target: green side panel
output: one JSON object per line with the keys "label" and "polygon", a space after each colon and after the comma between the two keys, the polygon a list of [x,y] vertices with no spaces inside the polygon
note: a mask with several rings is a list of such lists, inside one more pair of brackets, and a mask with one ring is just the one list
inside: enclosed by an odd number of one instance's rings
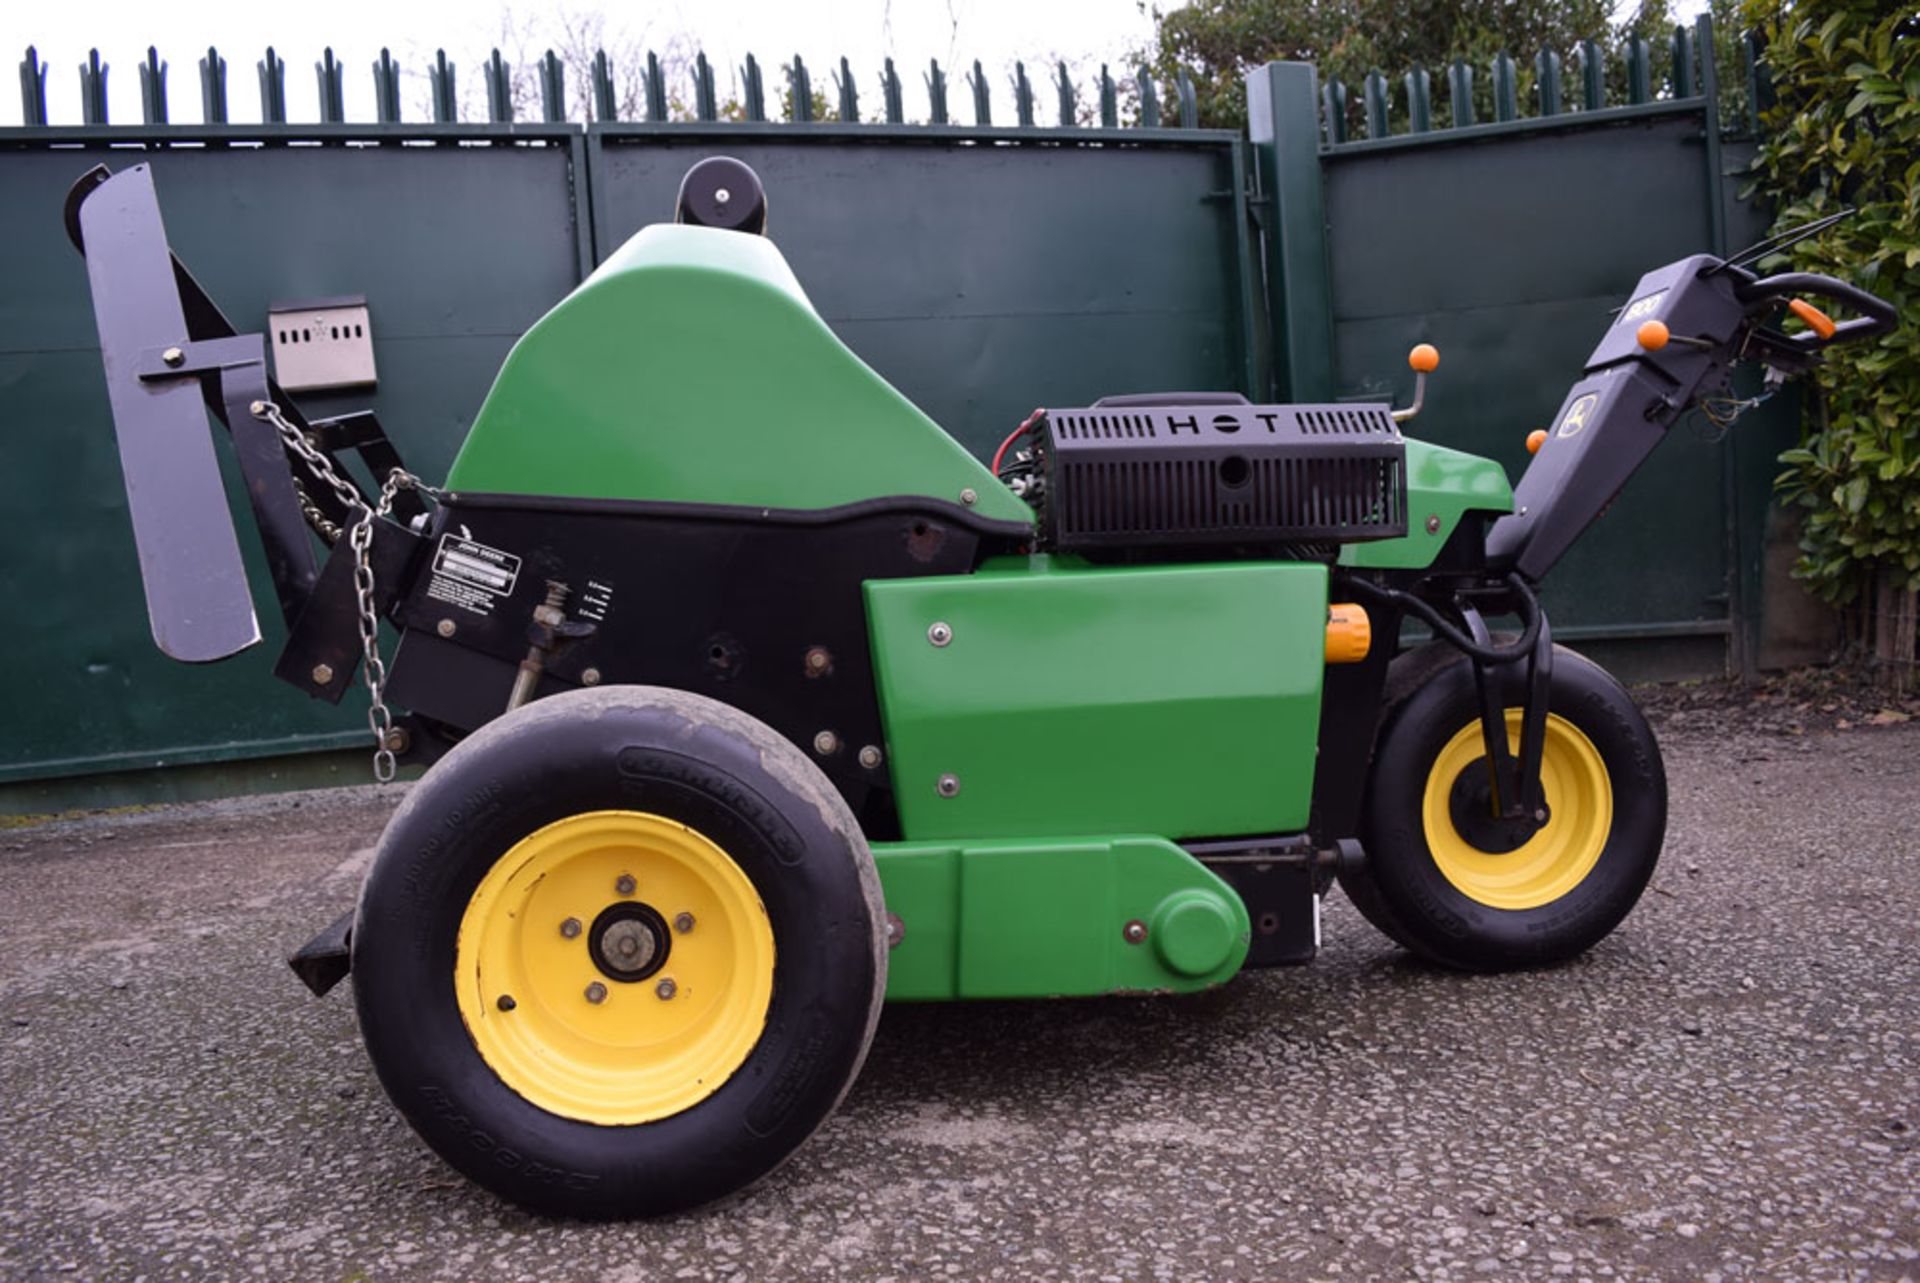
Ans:
{"label": "green side panel", "polygon": [[[989,568],[973,575],[868,582],[865,590],[890,763],[904,834],[910,840],[1055,837],[1098,832],[1153,832],[1175,838],[1265,833],[1302,828],[1307,820],[1323,670],[1327,570],[1316,563],[1244,563],[1144,568],[1082,568],[1036,557],[1015,569]],[[936,623],[951,634],[944,646],[929,638]]]}
{"label": "green side panel", "polygon": [[1339,559],[1341,565],[1369,569],[1423,568],[1430,565],[1467,511],[1512,512],[1511,482],[1499,464],[1484,458],[1409,438],[1406,442],[1408,534],[1401,538],[1343,546]]}
{"label": "green side panel", "polygon": [[[1221,983],[1238,971],[1248,951],[1250,928],[1247,910],[1229,886],[1179,847],[1159,837],[1130,836],[930,844],[880,843],[874,849],[889,912],[901,919],[902,935],[890,958],[887,997],[898,1000],[1080,996],[1124,992],[1189,992]],[[1128,939],[1129,922],[1145,926],[1144,938]]]}
{"label": "green side panel", "polygon": [[522,337],[506,360],[448,477],[450,488],[480,492],[814,509],[891,496],[922,495],[952,503],[972,502],[982,516],[1027,523],[1032,512],[959,444],[842,344],[819,317],[777,248],[767,238],[693,226],[655,225],[640,231]]}

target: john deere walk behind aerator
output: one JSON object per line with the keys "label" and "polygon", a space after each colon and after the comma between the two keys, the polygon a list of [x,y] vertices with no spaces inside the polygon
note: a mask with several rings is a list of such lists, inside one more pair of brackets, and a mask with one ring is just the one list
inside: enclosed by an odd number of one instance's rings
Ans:
{"label": "john deere walk behind aerator", "polygon": [[[1887,331],[1893,310],[1843,282],[1695,255],[1646,274],[1602,337],[1516,491],[1495,463],[1404,437],[1387,405],[1255,405],[1232,393],[1136,395],[1034,414],[985,468],[835,339],[763,230],[765,197],[747,167],[718,157],[688,173],[676,223],[644,228],[518,341],[440,491],[414,480],[371,414],[308,422],[267,376],[262,335],[237,333],[168,250],[149,168],[91,172],[69,197],[68,226],[86,257],[153,632],[163,652],[191,663],[224,659],[261,639],[205,417],[209,406],[231,433],[288,632],[276,674],[333,702],[364,667],[383,779],[402,761],[427,766],[389,823],[357,906],[293,959],[316,993],[351,973],[365,1043],[388,1094],[435,1151],[475,1181],[533,1208],[588,1217],[654,1214],[711,1200],[766,1174],[824,1121],[857,1074],[885,998],[944,999],[1200,990],[1249,967],[1307,961],[1317,946],[1319,896],[1336,876],[1368,920],[1412,951],[1467,970],[1537,965],[1580,953],[1616,927],[1647,885],[1664,837],[1665,787],[1658,746],[1625,692],[1594,664],[1553,645],[1534,588],[1681,415],[1697,404],[1724,418],[1728,367],[1746,357],[1791,374],[1832,343]],[[1797,299],[1802,334],[1768,328],[1792,292],[1837,299],[1862,315],[1839,326]],[[385,482],[372,496],[336,460],[351,449]],[[1416,348],[1414,409],[1437,355]],[[390,667],[378,655],[381,619],[400,630]],[[1496,638],[1487,620],[1512,615],[1519,635]],[[1402,649],[1409,620],[1433,641]]]}

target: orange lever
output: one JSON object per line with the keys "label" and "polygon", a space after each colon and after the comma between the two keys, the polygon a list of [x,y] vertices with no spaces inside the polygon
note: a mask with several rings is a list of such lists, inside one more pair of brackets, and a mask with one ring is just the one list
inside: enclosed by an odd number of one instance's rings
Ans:
{"label": "orange lever", "polygon": [[1428,373],[1436,369],[1440,358],[1436,347],[1430,344],[1422,343],[1411,349],[1408,359],[1409,368],[1420,373]]}
{"label": "orange lever", "polygon": [[1837,329],[1836,323],[1822,311],[1810,303],[1798,298],[1789,301],[1788,308],[1794,315],[1798,317],[1816,334],[1823,340],[1831,338]]}
{"label": "orange lever", "polygon": [[1648,351],[1658,351],[1665,347],[1670,340],[1670,331],[1665,323],[1653,318],[1641,324],[1636,332],[1637,341],[1642,348]]}
{"label": "orange lever", "polygon": [[1548,434],[1544,429],[1536,429],[1528,434],[1526,441],[1526,448],[1530,454],[1537,454],[1547,438]]}

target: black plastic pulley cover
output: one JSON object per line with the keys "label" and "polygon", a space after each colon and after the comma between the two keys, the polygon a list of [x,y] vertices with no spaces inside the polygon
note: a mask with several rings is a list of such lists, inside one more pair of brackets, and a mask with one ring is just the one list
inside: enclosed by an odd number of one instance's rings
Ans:
{"label": "black plastic pulley cover", "polygon": [[761,181],[747,164],[731,157],[715,156],[702,160],[689,169],[682,181],[676,204],[676,222],[757,234],[764,234],[767,217],[766,197]]}

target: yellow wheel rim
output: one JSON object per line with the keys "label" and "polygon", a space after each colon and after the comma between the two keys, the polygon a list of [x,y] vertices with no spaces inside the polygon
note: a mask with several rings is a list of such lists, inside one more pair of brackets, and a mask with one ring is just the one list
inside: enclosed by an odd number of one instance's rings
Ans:
{"label": "yellow wheel rim", "polygon": [[[1451,790],[1463,770],[1486,757],[1481,727],[1477,720],[1462,728],[1438,754],[1430,772],[1423,799],[1422,816],[1428,847],[1441,874],[1461,893],[1482,904],[1499,909],[1524,910],[1552,903],[1576,888],[1592,870],[1605,847],[1611,829],[1613,800],[1610,778],[1599,751],[1579,728],[1555,714],[1547,715],[1540,779],[1550,819],[1519,848],[1501,854],[1479,850],[1457,831],[1451,808]],[[1522,711],[1516,708],[1506,712],[1510,750],[1518,753]]]}
{"label": "yellow wheel rim", "polygon": [[694,1106],[717,1090],[744,1062],[762,1033],[772,990],[775,949],[770,921],[752,883],[724,850],[694,829],[655,814],[620,810],[583,813],[553,823],[520,840],[486,875],[468,903],[458,931],[455,986],[461,1017],[482,1058],[508,1087],[536,1106],[563,1117],[604,1125],[629,1125],[665,1118]]}

